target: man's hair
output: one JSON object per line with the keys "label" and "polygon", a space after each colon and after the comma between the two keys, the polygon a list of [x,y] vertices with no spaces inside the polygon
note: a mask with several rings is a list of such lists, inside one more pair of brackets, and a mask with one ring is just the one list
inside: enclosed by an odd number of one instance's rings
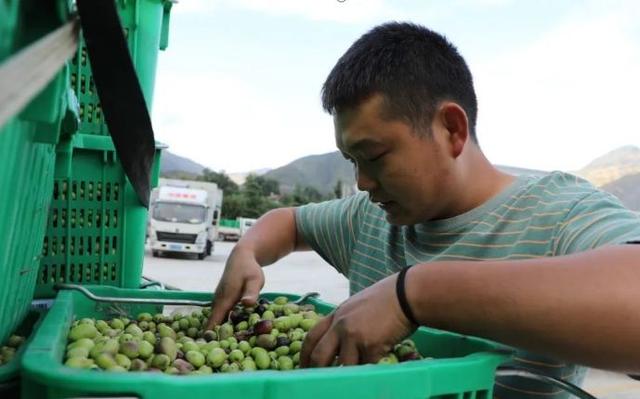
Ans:
{"label": "man's hair", "polygon": [[477,102],[471,73],[465,61],[454,46],[443,36],[422,26],[411,23],[392,22],[375,27],[357,40],[338,61],[327,78],[322,89],[322,103],[325,110],[331,114],[356,107],[375,94],[382,94],[384,101],[384,113],[387,118],[404,120],[416,130],[430,132],[429,128],[438,104],[445,99],[460,104],[468,116],[470,136],[477,142],[475,131],[477,112]]}

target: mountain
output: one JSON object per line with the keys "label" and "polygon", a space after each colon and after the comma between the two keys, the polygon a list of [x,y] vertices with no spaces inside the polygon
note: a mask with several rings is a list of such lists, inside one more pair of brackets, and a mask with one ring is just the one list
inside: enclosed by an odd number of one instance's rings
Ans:
{"label": "mountain", "polygon": [[263,175],[272,170],[271,168],[262,168],[253,171],[247,172],[239,172],[229,173],[229,178],[237,184],[240,185],[244,184],[244,182],[249,174]]}
{"label": "mountain", "polygon": [[640,172],[632,175],[628,175],[605,185],[600,188],[618,197],[626,208],[636,211],[640,211]]}
{"label": "mountain", "polygon": [[604,186],[626,176],[640,173],[640,148],[633,146],[624,146],[607,153],[593,161],[575,173],[585,178],[597,186]]}
{"label": "mountain", "polygon": [[345,184],[350,185],[355,185],[354,170],[352,164],[343,157],[338,151],[329,153],[307,156],[296,160],[286,165],[267,172],[264,176],[276,180],[281,183],[281,192],[291,192],[296,185],[307,186],[313,187],[323,194],[331,193],[336,184],[339,180]]}
{"label": "mountain", "polygon": [[196,176],[202,173],[202,171],[206,167],[187,158],[179,156],[166,150],[162,152],[160,172],[163,176],[186,174],[184,175],[192,175]]}

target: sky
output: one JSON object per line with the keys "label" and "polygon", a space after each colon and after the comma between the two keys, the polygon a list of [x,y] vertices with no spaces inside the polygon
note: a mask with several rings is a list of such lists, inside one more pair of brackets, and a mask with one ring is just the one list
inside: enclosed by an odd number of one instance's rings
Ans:
{"label": "sky", "polygon": [[152,115],[156,139],[169,145],[169,150],[213,169],[234,173],[281,166],[303,156],[335,151],[332,118],[321,109],[320,88],[337,60],[357,38],[378,24],[393,20],[417,22],[446,36],[458,49],[472,70],[479,107],[477,133],[481,147],[492,163],[541,170],[577,170],[604,153],[624,145],[640,146],[640,24],[640,2],[633,0],[451,0],[446,2],[431,0],[181,0],[172,10],[168,49],[159,55]]}

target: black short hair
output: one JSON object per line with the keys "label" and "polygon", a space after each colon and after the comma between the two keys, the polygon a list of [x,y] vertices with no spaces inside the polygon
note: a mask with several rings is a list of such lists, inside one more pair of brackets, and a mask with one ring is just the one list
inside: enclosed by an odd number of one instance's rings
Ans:
{"label": "black short hair", "polygon": [[472,139],[477,142],[475,131],[477,112],[477,102],[471,73],[464,59],[453,45],[443,36],[420,25],[403,22],[391,22],[377,26],[359,38],[338,61],[328,76],[322,88],[322,104],[327,113],[334,114],[342,110],[355,108],[372,95],[379,94],[383,96],[388,117],[405,120],[418,130],[428,130],[438,104],[445,99],[458,103],[465,111],[469,121],[469,128]]}

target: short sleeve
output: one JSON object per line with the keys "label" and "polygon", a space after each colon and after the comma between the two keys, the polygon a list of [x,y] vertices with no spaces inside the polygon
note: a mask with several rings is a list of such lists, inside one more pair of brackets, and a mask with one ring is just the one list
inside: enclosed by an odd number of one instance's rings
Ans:
{"label": "short sleeve", "polygon": [[594,189],[594,191],[580,199],[571,209],[564,220],[558,225],[555,246],[555,255],[564,255],[588,250],[608,245],[623,244],[640,240],[640,214],[625,208],[617,198],[608,193]]}
{"label": "short sleeve", "polygon": [[365,193],[359,193],[343,199],[333,200],[315,204],[309,204],[296,208],[296,226],[306,243],[324,259],[341,273],[347,276],[351,257],[358,235],[362,211],[368,200]]}

